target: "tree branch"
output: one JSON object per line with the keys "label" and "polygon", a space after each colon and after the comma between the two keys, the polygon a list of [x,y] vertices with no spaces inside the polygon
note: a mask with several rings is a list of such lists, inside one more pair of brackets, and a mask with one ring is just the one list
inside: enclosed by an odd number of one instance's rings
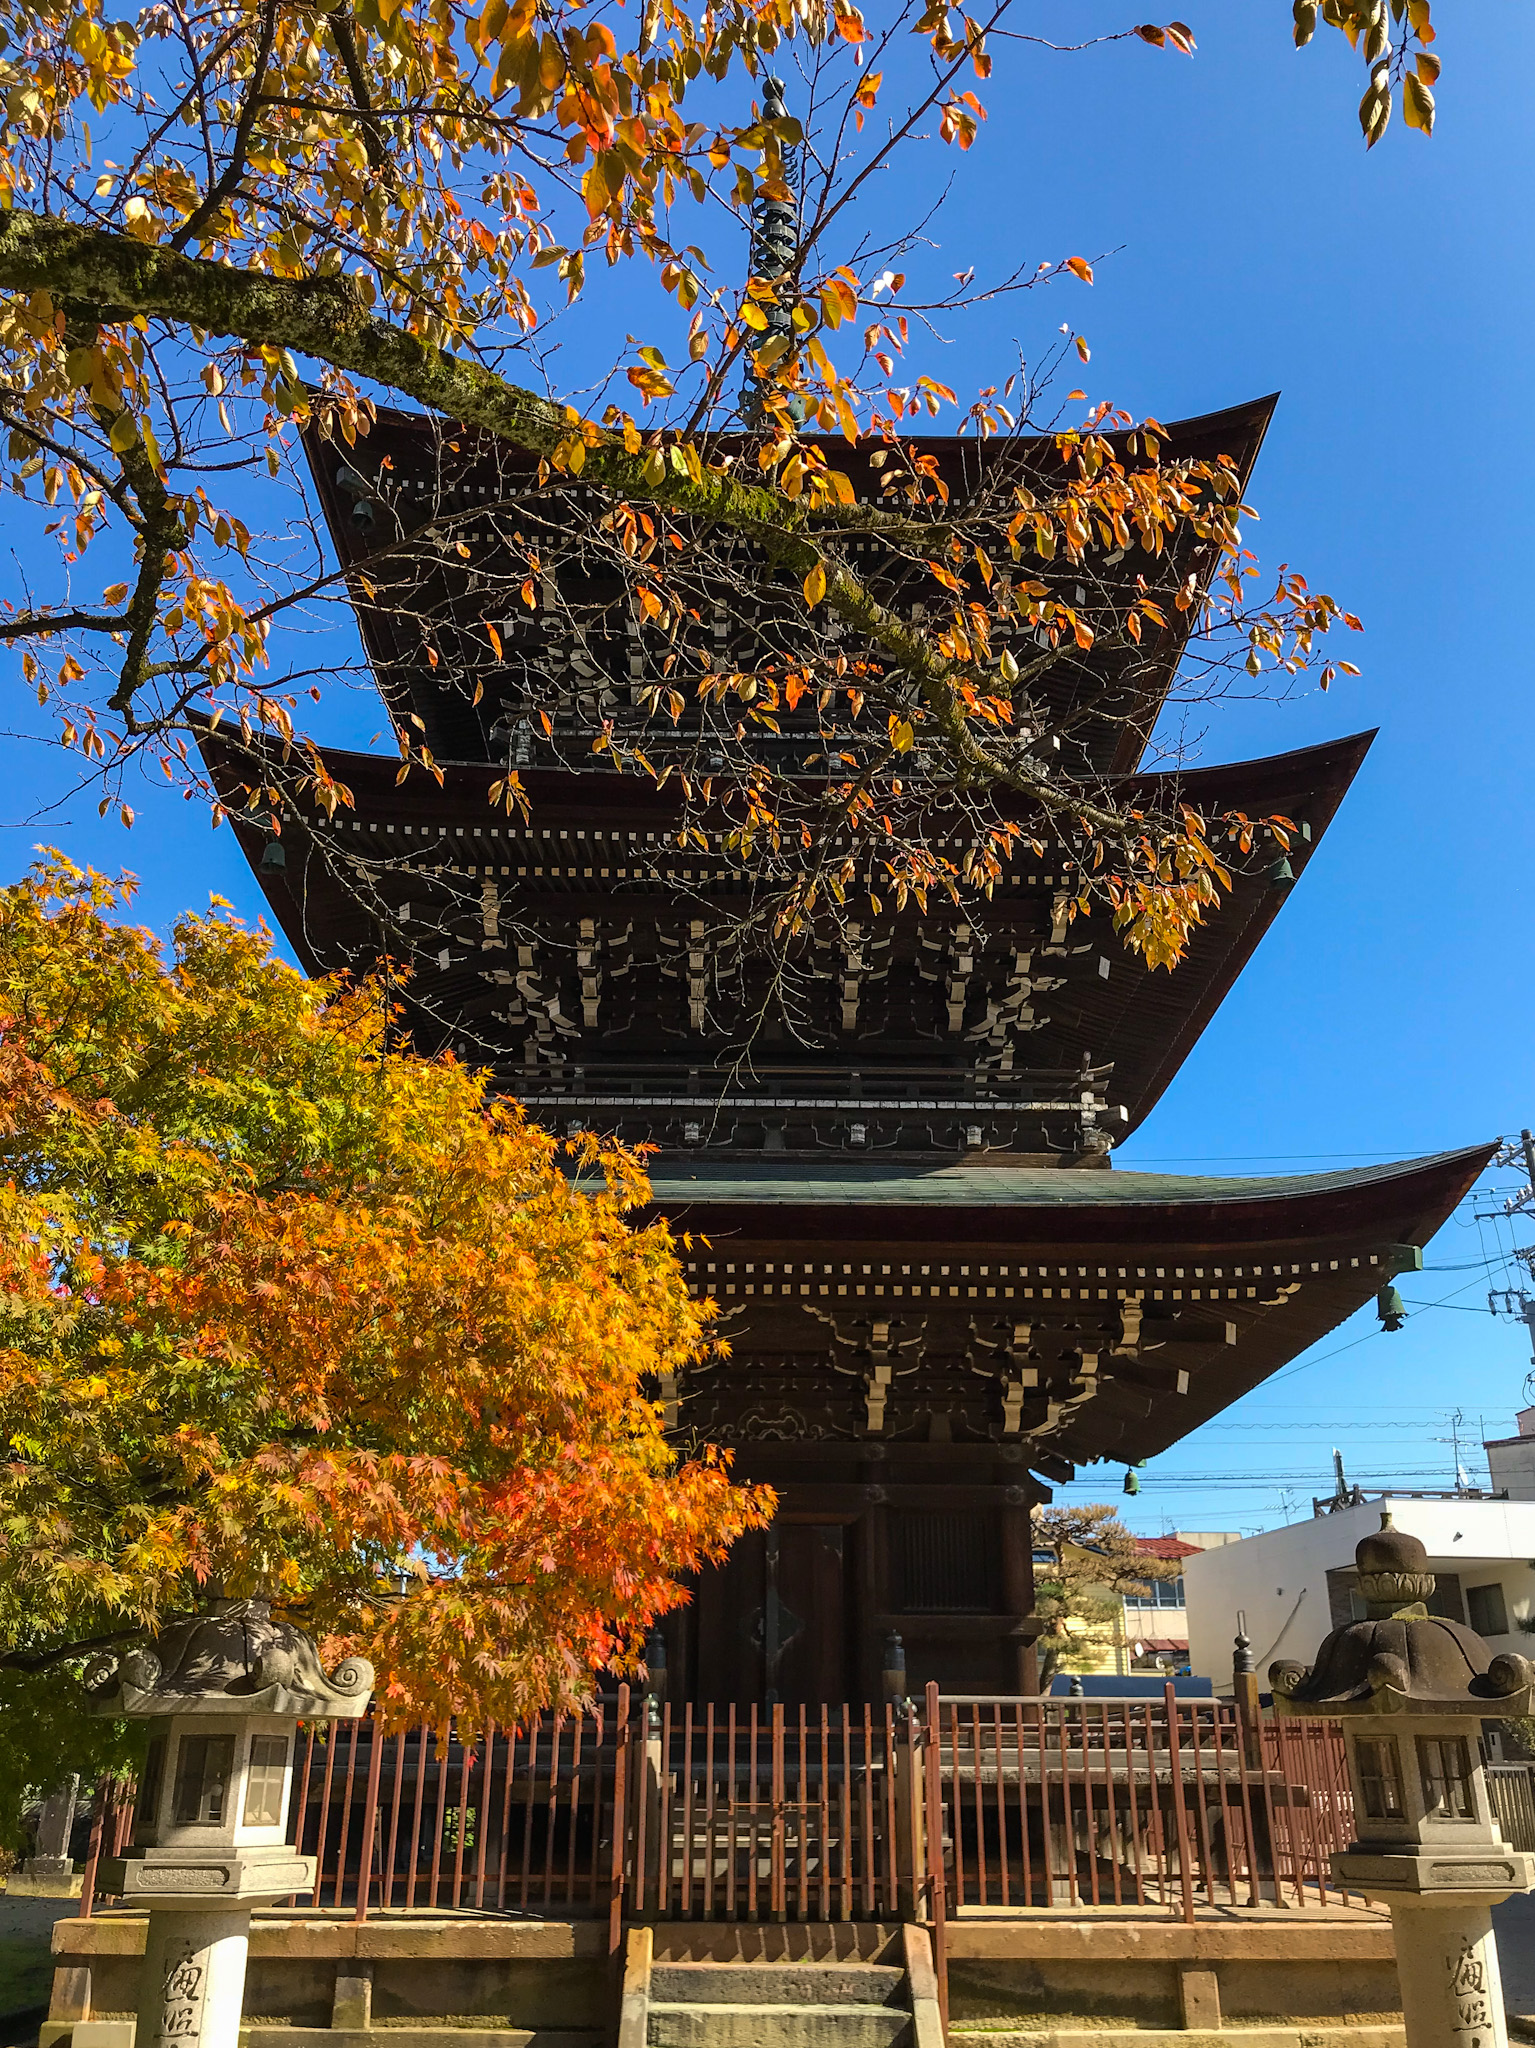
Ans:
{"label": "tree branch", "polygon": [[76,631],[96,631],[119,632],[125,629],[128,620],[121,614],[103,614],[76,610],[63,612],[31,611],[0,618],[0,642],[29,637],[45,637],[57,633]]}
{"label": "tree branch", "polygon": [[202,234],[203,230],[217,215],[224,202],[235,192],[243,175],[250,138],[261,104],[262,88],[275,37],[277,10],[275,0],[268,0],[262,11],[258,45],[253,62],[247,97],[241,109],[225,169],[175,235],[170,238],[169,246],[178,251]]}
{"label": "tree branch", "polygon": [[10,1650],[0,1651],[0,1670],[12,1670],[34,1675],[97,1650],[135,1639],[145,1633],[141,1627],[128,1627],[109,1633],[56,1645],[44,1650],[34,1651]]}
{"label": "tree branch", "polygon": [[377,116],[370,97],[367,78],[357,46],[356,34],[349,12],[339,6],[329,17],[329,27],[357,109],[362,118],[360,124],[363,144],[371,169],[377,173],[384,171],[389,161]]}
{"label": "tree branch", "polygon": [[[103,320],[153,316],[256,344],[289,348],[405,393],[425,406],[548,458],[583,426],[578,414],[369,314],[350,279],[322,277],[287,280],[185,255],[173,249],[14,208],[0,215],[0,289],[49,293]],[[893,614],[811,530],[815,527],[876,536],[930,550],[944,545],[950,529],[865,505],[809,505],[711,468],[696,474],[645,449],[629,454],[618,437],[601,433],[585,454],[582,483],[747,534],[776,567],[802,581],[819,566],[826,578],[824,603],[915,682],[963,773],[1025,793],[1049,813],[1070,815],[1101,831],[1119,830],[1122,818],[1030,769],[1029,763],[981,745],[956,698],[954,686],[974,673],[947,662],[921,633]]]}

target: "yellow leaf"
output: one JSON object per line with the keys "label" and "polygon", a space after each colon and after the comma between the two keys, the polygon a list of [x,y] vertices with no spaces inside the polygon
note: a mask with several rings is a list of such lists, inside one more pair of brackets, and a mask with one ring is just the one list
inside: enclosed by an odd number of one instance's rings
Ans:
{"label": "yellow leaf", "polygon": [[1402,81],[1403,100],[1402,105],[1404,123],[1409,127],[1427,134],[1432,134],[1435,114],[1435,100],[1428,84],[1414,72],[1407,72]]}
{"label": "yellow leaf", "polygon": [[821,602],[825,595],[827,582],[824,564],[818,562],[804,579],[804,594],[808,605],[813,608]]}

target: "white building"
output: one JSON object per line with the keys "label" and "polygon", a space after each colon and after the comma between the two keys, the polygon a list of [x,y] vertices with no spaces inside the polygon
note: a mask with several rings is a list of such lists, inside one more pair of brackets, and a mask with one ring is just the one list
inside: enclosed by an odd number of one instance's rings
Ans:
{"label": "white building", "polygon": [[1430,1610],[1470,1625],[1497,1650],[1535,1651],[1535,1408],[1520,1413],[1520,1436],[1487,1444],[1495,1496],[1386,1494],[1331,1508],[1302,1522],[1192,1554],[1183,1561],[1191,1670],[1214,1680],[1218,1692],[1231,1690],[1232,1650],[1240,1613],[1245,1615],[1245,1629],[1261,1683],[1272,1660],[1283,1655],[1308,1663],[1328,1631],[1364,1613],[1353,1560],[1359,1538],[1380,1526],[1382,1509],[1390,1509],[1395,1524],[1423,1540],[1438,1582]]}
{"label": "white building", "polygon": [[1492,1492],[1505,1495],[1512,1501],[1535,1501],[1535,1408],[1526,1408],[1517,1413],[1518,1435],[1512,1438],[1489,1440],[1483,1444],[1488,1458]]}

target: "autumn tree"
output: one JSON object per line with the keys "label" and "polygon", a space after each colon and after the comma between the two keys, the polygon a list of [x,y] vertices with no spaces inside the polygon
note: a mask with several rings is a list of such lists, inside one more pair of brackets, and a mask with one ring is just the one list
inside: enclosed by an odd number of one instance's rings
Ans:
{"label": "autumn tree", "polygon": [[119,919],[132,890],[53,858],[0,897],[0,1687],[18,1713],[41,1701],[63,1742],[80,1659],[224,1597],[265,1596],[308,1632],[373,1659],[388,1721],[503,1720],[587,1696],[595,1674],[632,1658],[648,1623],[684,1598],[678,1582],[770,1512],[771,1494],[732,1485],[723,1457],[670,1449],[651,1392],[708,1342],[708,1309],[690,1300],[666,1225],[639,1217],[648,1189],[637,1159],[613,1146],[552,1141],[450,1057],[428,1061],[390,1042],[390,1008],[379,986],[309,983],[223,910],[180,919],[168,948]]}
{"label": "autumn tree", "polygon": [[[318,680],[306,627],[328,601],[395,605],[445,687],[472,699],[503,673],[497,605],[572,606],[555,558],[575,552],[647,638],[650,679],[624,718],[546,673],[533,676],[514,716],[534,747],[557,740],[618,771],[673,777],[685,794],[679,836],[719,816],[778,933],[842,911],[854,872],[882,877],[864,916],[932,889],[980,903],[1020,831],[987,806],[999,788],[1024,799],[1023,826],[1071,849],[1083,897],[1108,901],[1130,944],[1169,965],[1240,862],[1285,825],[1146,813],[1109,784],[1083,784],[1051,710],[1051,678],[1086,656],[1153,668],[1192,635],[1189,686],[1204,695],[1313,667],[1340,608],[1291,572],[1264,586],[1240,536],[1241,491],[1229,464],[1167,458],[1160,428],[1059,393],[1083,336],[966,399],[923,366],[923,323],[1000,292],[1090,282],[1088,261],[1059,251],[1009,277],[933,285],[914,222],[890,234],[858,225],[872,180],[907,150],[966,151],[997,96],[1017,95],[1032,38],[1012,26],[1018,0],[996,0],[974,18],[913,0],[867,21],[851,0],[648,0],[632,10],[580,0],[239,0],[232,10],[150,1],[119,17],[101,0],[0,0],[5,108],[0,160],[0,430],[32,587],[0,616],[26,682],[113,801],[136,759],[206,793],[193,744],[201,717],[281,745],[251,752],[242,800],[258,810],[348,802],[307,739],[300,705]],[[480,588],[477,658],[436,645],[444,624],[419,595],[433,562],[472,560],[477,535],[461,509],[403,505],[367,449],[378,400],[417,407],[446,441],[475,434],[526,458],[502,501],[473,509],[501,533],[500,589]],[[1436,68],[1427,0],[1299,0],[1295,39],[1324,24],[1350,36],[1369,69],[1363,125],[1373,143],[1395,102],[1426,129]],[[591,286],[587,270],[631,272],[636,333],[579,390],[562,388],[554,345]],[[341,571],[327,550],[298,454],[300,434],[346,461],[369,522],[369,562]],[[964,431],[1014,452],[973,502],[952,502],[913,435],[918,426]],[[767,617],[748,647],[716,659],[708,620],[747,588]],[[1193,53],[1185,25],[1125,24],[1153,64]],[[857,502],[837,447],[878,467],[874,501]],[[527,531],[528,462],[552,506],[541,538]],[[974,823],[973,852],[944,852],[933,819]],[[400,719],[402,765],[431,773],[430,748]],[[522,801],[511,753],[499,800]]]}
{"label": "autumn tree", "polygon": [[1031,1519],[1036,1550],[1049,1556],[1036,1559],[1036,1611],[1043,1624],[1038,1641],[1040,1685],[1045,1688],[1058,1670],[1095,1669],[1119,1639],[1124,1596],[1144,1593],[1152,1582],[1177,1577],[1179,1565],[1141,1550],[1111,1505],[1102,1504],[1036,1508]]}

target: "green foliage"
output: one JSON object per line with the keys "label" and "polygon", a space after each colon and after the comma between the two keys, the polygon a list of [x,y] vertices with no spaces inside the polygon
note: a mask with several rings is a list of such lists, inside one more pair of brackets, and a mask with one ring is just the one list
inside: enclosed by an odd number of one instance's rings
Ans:
{"label": "green foliage", "polygon": [[1152,1581],[1176,1578],[1179,1566],[1138,1549],[1135,1538],[1108,1504],[1036,1509],[1033,1518],[1034,1547],[1052,1552],[1052,1563],[1035,1567],[1036,1613],[1043,1622],[1038,1642],[1040,1684],[1045,1686],[1058,1670],[1095,1670],[1115,1639],[1125,1595],[1145,1592]]}
{"label": "green foliage", "polygon": [[77,1668],[65,1666],[38,1673],[0,1670],[0,1797],[0,1846],[20,1856],[30,1847],[22,1815],[71,1774],[79,1773],[83,1795],[104,1775],[136,1771],[144,1748],[144,1727],[91,1715]]}

